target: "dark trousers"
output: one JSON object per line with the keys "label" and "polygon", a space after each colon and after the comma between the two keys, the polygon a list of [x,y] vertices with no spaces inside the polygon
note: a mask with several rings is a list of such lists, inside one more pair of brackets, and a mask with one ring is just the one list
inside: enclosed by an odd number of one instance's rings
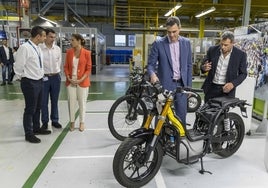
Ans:
{"label": "dark trousers", "polygon": [[24,77],[24,78],[21,79],[21,88],[24,96],[25,102],[25,107],[23,117],[23,123],[25,134],[25,136],[32,135],[34,131],[38,131],[40,128],[40,114],[42,102],[42,97],[43,83],[42,79],[38,80],[34,80],[30,79]]}
{"label": "dark trousers", "polygon": [[[186,125],[186,121],[187,107],[187,96],[186,94],[178,93],[177,93],[174,99],[174,106],[176,115],[178,116],[184,125]],[[176,82],[172,82],[174,83],[173,88],[176,88],[178,86],[182,86],[183,88],[183,83],[180,81]]]}
{"label": "dark trousers", "polygon": [[[2,77],[3,83],[5,83],[7,79],[9,83],[10,81],[11,83],[11,76],[13,64],[8,63],[8,64],[2,66]],[[8,78],[6,78],[6,73],[8,73]]]}
{"label": "dark trousers", "polygon": [[51,111],[50,118],[52,122],[57,122],[59,121],[58,104],[58,100],[60,91],[61,79],[60,74],[55,74],[57,75],[47,76],[47,81],[45,78],[43,83],[44,88],[43,91],[42,110],[42,123],[44,124],[49,122],[49,112],[48,107],[49,99],[50,97],[51,103]]}
{"label": "dark trousers", "polygon": [[207,93],[205,93],[204,102],[206,103],[209,99],[217,97],[228,96],[233,96],[233,92],[229,93],[224,93],[223,90],[223,86],[225,85],[220,85],[212,83]]}

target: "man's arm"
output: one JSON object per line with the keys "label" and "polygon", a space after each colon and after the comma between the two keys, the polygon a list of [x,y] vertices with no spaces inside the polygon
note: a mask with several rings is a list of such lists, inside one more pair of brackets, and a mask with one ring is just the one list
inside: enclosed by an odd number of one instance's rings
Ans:
{"label": "man's arm", "polygon": [[242,51],[241,54],[241,58],[239,63],[238,72],[238,77],[234,80],[232,82],[235,87],[237,87],[239,85],[246,79],[247,75],[247,55],[246,53]]}
{"label": "man's arm", "polygon": [[157,42],[155,41],[152,45],[152,47],[150,51],[150,54],[148,58],[148,62],[147,71],[150,77],[150,81],[153,83],[157,82],[158,81],[159,81],[157,76],[156,73],[156,68],[158,60],[158,55]]}
{"label": "man's arm", "polygon": [[16,55],[17,59],[16,57],[16,62],[14,64],[14,72],[15,72],[18,79],[22,79],[21,78],[24,72],[24,68],[27,60],[27,49],[23,46],[21,46],[18,50]]}
{"label": "man's arm", "polygon": [[192,53],[190,39],[187,44],[188,50],[189,51],[188,54],[189,54],[187,58],[187,84],[186,82],[187,87],[192,87],[192,78],[193,80],[192,75],[192,68],[193,70],[192,66],[193,68],[192,64],[193,66],[192,59]]}

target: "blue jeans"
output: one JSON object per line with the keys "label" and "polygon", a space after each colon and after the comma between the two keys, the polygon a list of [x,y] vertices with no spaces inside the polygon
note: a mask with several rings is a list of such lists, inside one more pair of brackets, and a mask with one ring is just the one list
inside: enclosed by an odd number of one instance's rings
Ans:
{"label": "blue jeans", "polygon": [[43,83],[42,79],[40,80],[35,80],[29,79],[25,77],[21,79],[21,88],[24,96],[25,102],[25,107],[23,117],[23,123],[25,134],[25,136],[32,135],[34,131],[38,131],[40,128],[40,114],[42,102],[42,95]]}
{"label": "blue jeans", "polygon": [[12,68],[13,64],[8,63],[8,64],[2,66],[2,77],[3,83],[5,83],[7,79],[6,78],[6,73],[8,73],[8,82],[11,82],[11,76]]}
{"label": "blue jeans", "polygon": [[49,122],[49,112],[48,107],[49,97],[51,101],[51,112],[50,117],[51,121],[56,123],[59,121],[58,104],[58,100],[60,91],[61,79],[60,74],[54,74],[56,75],[49,76],[45,76],[45,78],[43,82],[44,83],[43,86],[44,86],[43,91],[42,110],[42,115],[41,119],[43,124],[45,124]]}

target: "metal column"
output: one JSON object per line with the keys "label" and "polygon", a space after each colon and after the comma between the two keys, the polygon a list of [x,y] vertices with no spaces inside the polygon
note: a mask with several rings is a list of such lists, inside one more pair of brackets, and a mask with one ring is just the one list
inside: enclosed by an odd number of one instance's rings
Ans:
{"label": "metal column", "polygon": [[251,4],[251,0],[244,0],[243,15],[242,26],[246,26],[249,25],[250,12]]}

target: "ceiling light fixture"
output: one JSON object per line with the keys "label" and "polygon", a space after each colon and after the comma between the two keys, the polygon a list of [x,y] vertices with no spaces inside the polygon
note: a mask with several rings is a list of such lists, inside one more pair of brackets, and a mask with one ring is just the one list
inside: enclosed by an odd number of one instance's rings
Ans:
{"label": "ceiling light fixture", "polygon": [[199,13],[194,16],[197,18],[198,18],[210,13],[216,10],[216,8],[214,7],[210,7],[210,8]]}
{"label": "ceiling light fixture", "polygon": [[182,5],[179,3],[177,3],[176,6],[169,10],[164,16],[167,17],[171,15],[173,13],[177,11],[175,10],[178,10]]}

